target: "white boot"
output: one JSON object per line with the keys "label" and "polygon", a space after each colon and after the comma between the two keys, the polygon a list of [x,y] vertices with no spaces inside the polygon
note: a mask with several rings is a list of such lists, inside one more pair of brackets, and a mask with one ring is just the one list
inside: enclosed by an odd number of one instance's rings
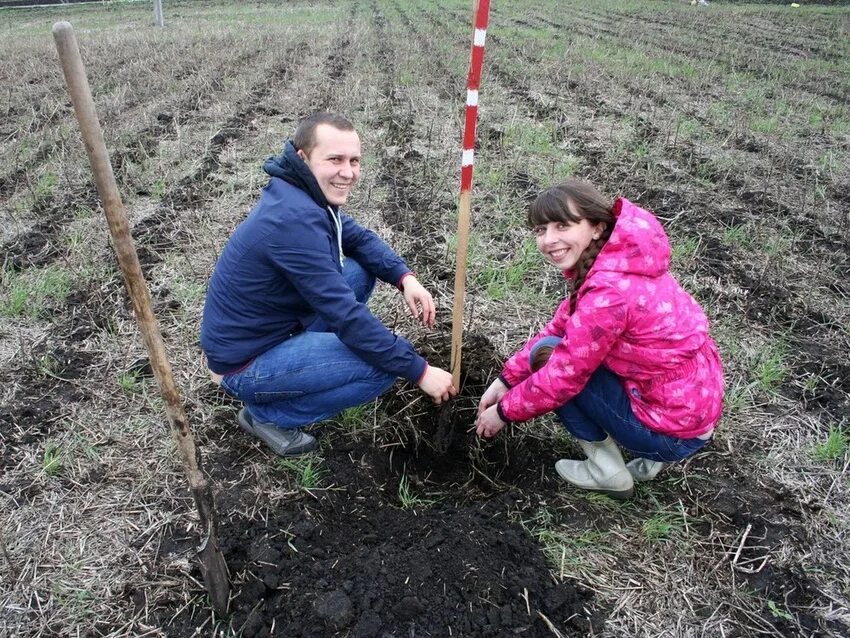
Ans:
{"label": "white boot", "polygon": [[579,443],[588,458],[584,461],[567,460],[563,459],[558,461],[555,466],[557,472],[565,481],[584,489],[600,491],[613,498],[622,499],[630,498],[634,492],[632,475],[626,467],[623,458],[615,441],[610,436],[602,441],[592,442],[579,439]]}
{"label": "white boot", "polygon": [[654,479],[658,474],[667,464],[663,462],[658,462],[643,458],[635,458],[626,464],[627,468],[636,482],[647,481]]}

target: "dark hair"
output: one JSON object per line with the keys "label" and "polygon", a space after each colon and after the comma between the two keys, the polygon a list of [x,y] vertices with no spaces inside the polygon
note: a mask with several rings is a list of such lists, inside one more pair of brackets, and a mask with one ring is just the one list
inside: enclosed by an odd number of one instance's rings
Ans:
{"label": "dark hair", "polygon": [[545,190],[533,201],[528,210],[527,223],[531,229],[554,221],[569,224],[579,223],[583,218],[592,224],[605,223],[605,228],[598,239],[593,239],[580,257],[575,268],[576,275],[572,285],[570,296],[570,314],[574,313],[577,299],[577,294],[596,258],[612,233],[616,220],[612,210],[612,202],[588,183],[575,179],[571,179]]}
{"label": "dark hair", "polygon": [[303,119],[298,123],[293,140],[296,149],[301,150],[308,155],[312,151],[316,144],[316,137],[315,132],[317,127],[322,124],[327,124],[341,131],[355,131],[354,124],[341,114],[326,112],[317,112]]}

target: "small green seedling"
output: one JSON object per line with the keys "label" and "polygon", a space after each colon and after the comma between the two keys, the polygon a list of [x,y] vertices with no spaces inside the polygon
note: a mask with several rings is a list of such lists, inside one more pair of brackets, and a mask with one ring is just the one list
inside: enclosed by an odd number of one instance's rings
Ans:
{"label": "small green seedling", "polygon": [[311,455],[294,458],[280,458],[277,466],[294,474],[299,489],[306,491],[318,488],[324,473],[320,466],[318,461]]}
{"label": "small green seedling", "polygon": [[789,621],[793,620],[793,616],[786,610],[779,607],[773,600],[767,600],[767,606],[771,614],[776,618]]}
{"label": "small green seedling", "polygon": [[432,505],[434,501],[416,496],[412,491],[410,486],[408,478],[404,473],[399,482],[398,495],[402,510],[412,510],[416,508],[423,508]]}
{"label": "small green seedling", "polygon": [[827,463],[833,463],[838,460],[843,458],[850,450],[850,434],[839,426],[831,426],[828,434],[826,440],[815,445],[813,451],[813,456],[819,461]]}
{"label": "small green seedling", "polygon": [[682,524],[675,515],[667,513],[658,513],[647,519],[642,526],[642,532],[644,537],[651,542],[657,542],[666,539],[681,528]]}
{"label": "small green seedling", "polygon": [[125,393],[132,394],[139,391],[139,371],[134,370],[121,373],[118,378],[118,384]]}
{"label": "small green seedling", "polygon": [[42,464],[42,468],[46,475],[51,476],[56,476],[62,471],[61,449],[57,444],[48,442],[45,447],[44,455]]}

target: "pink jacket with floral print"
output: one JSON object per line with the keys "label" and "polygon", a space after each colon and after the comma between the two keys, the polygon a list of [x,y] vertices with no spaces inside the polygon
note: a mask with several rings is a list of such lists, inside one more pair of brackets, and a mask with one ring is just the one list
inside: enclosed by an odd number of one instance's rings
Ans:
{"label": "pink jacket with floral print", "polygon": [[[579,393],[600,364],[621,378],[637,418],[650,429],[679,438],[694,438],[712,429],[720,418],[724,389],[722,368],[716,346],[708,333],[708,321],[700,306],[669,273],[671,253],[668,238],[656,217],[621,197],[612,208],[617,220],[611,236],[596,259],[578,293],[575,314],[569,315],[569,299],[565,299],[544,329],[506,362],[501,376],[511,388],[500,400],[500,412],[511,421],[523,421],[560,407]],[[544,367],[532,374],[529,365],[530,348],[541,338],[554,335],[563,338]],[[575,274],[567,271],[564,276],[571,278]]]}

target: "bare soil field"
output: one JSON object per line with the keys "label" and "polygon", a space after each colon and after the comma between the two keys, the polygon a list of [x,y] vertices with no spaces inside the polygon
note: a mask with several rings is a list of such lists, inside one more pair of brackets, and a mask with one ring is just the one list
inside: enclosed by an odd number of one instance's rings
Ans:
{"label": "bare soil field", "polygon": [[[265,184],[261,163],[280,149],[300,117],[320,109],[343,111],[356,122],[365,146],[363,178],[347,210],[388,239],[436,296],[440,322],[433,332],[411,324],[394,289],[378,288],[371,309],[440,365],[448,364],[461,132],[472,17],[470,3],[460,0],[165,2],[166,28],[156,30],[148,2],[0,10],[0,636],[280,636],[284,637],[849,636],[850,616],[850,8],[801,5],[567,0],[493,4],[482,83],[466,313],[463,390],[449,407],[435,409],[417,389],[400,382],[380,400],[312,427],[322,448],[305,458],[281,461],[238,430],[235,404],[209,382],[197,338],[206,284],[218,254]],[[628,503],[571,489],[556,478],[553,463],[581,452],[550,417],[515,426],[491,443],[470,432],[478,398],[506,358],[548,319],[565,292],[563,280],[544,266],[523,223],[526,205],[539,191],[569,174],[589,179],[610,196],[623,195],[658,214],[673,242],[675,275],[705,307],[724,359],[729,393],[718,433],[703,452],[642,485]],[[229,616],[211,612],[194,557],[199,523],[112,249],[49,29],[57,19],[73,23],[169,355],[217,502],[220,540],[234,585]]]}

